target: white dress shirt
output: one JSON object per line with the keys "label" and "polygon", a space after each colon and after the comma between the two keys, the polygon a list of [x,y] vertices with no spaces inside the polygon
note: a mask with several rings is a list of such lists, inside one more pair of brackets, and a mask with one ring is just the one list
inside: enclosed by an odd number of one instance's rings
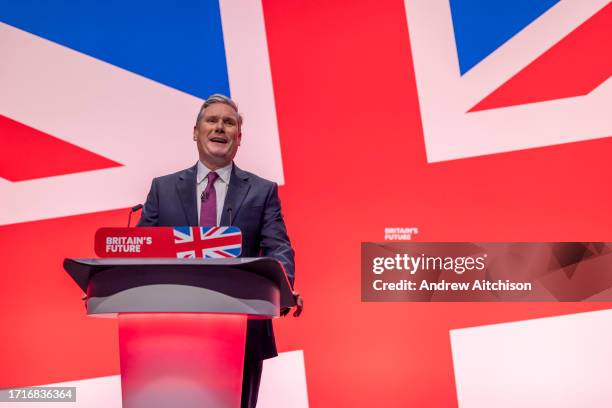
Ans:
{"label": "white dress shirt", "polygon": [[[216,196],[217,220],[217,225],[220,225],[225,199],[229,185],[233,165],[231,162],[230,164],[214,171],[219,175],[213,186],[215,188]],[[198,161],[197,165],[197,169],[196,184],[197,182],[196,195],[198,219],[200,221],[201,207],[201,196],[208,183],[207,175],[211,170],[206,167],[201,161]]]}

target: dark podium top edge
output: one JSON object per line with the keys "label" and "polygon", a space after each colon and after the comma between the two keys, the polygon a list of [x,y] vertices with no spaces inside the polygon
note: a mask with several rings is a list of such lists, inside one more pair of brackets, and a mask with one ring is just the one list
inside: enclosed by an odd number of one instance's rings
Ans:
{"label": "dark podium top edge", "polygon": [[245,257],[243,258],[209,259],[148,258],[66,258],[63,263],[64,268],[83,291],[86,293],[90,278],[95,273],[117,267],[175,266],[179,268],[186,266],[209,266],[224,267],[243,270],[267,278],[279,287],[282,307],[292,307],[296,304],[292,292],[292,287],[280,262],[274,258],[266,257],[251,258]]}

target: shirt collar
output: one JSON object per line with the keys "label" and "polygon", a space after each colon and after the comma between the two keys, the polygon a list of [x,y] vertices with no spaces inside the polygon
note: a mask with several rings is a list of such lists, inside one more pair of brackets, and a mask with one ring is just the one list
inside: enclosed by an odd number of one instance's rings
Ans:
{"label": "shirt collar", "polygon": [[[225,166],[214,171],[219,175],[219,177],[224,183],[229,184],[233,164],[232,162]],[[211,170],[206,167],[202,162],[198,160],[197,165],[197,174],[196,179],[198,185],[206,178],[208,174]]]}

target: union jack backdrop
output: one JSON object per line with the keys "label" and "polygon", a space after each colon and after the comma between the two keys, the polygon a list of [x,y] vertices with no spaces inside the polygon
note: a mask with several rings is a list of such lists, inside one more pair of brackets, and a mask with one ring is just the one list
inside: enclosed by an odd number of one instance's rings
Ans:
{"label": "union jack backdrop", "polygon": [[348,406],[425,407],[527,406],[537,400],[538,407],[611,406],[612,398],[608,386],[612,316],[608,303],[460,304],[360,303],[360,242],[383,240],[385,228],[416,228],[412,239],[426,241],[611,241],[612,115],[612,21],[610,0],[405,0],[307,1],[241,0],[162,2],[153,1],[49,2],[0,0],[0,237],[2,280],[0,287],[0,387],[75,382],[86,402],[88,389],[97,389],[104,407],[119,406],[117,328],[113,320],[86,318],[79,290],[61,268],[62,258],[93,256],[92,238],[97,228],[124,226],[128,208],[144,200],[153,177],[187,168],[198,160],[191,134],[201,100],[216,91],[232,95],[246,118],[237,165],[278,183],[287,228],[296,252],[296,287],[307,304],[302,317],[274,321],[280,358],[265,361],[260,407]]}

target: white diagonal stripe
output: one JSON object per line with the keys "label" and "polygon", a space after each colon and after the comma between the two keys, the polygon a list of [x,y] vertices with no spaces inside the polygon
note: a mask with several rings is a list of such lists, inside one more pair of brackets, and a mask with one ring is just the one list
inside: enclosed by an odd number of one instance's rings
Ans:
{"label": "white diagonal stripe", "polygon": [[607,111],[612,104],[612,90],[608,80],[588,95],[467,113],[468,109],[551,46],[598,11],[610,1],[600,0],[563,0],[541,16],[461,78],[448,0],[404,0],[408,23],[428,161],[434,162],[606,137],[612,134],[612,118]]}
{"label": "white diagonal stripe", "polygon": [[609,364],[612,359],[612,352],[609,346],[612,341],[612,309],[578,314],[454,330],[450,331],[455,378],[459,407],[464,408],[494,407],[499,408],[540,408],[545,407],[566,408],[583,407],[602,408],[612,406],[612,389],[609,385]]}
{"label": "white diagonal stripe", "polygon": [[[280,353],[277,358],[264,360],[258,403],[258,408],[308,408],[308,400],[303,352],[300,350]],[[44,403],[28,402],[0,403],[0,406],[10,408],[52,407],[56,408],[121,408],[122,404],[121,397],[121,381],[119,375],[49,384],[39,386],[66,387],[76,387],[76,402],[62,402]]]}
{"label": "white diagonal stripe", "polygon": [[[0,46],[4,52],[0,70],[0,114],[123,164],[121,167],[15,182],[0,179],[0,225],[128,207],[143,202],[153,177],[183,169],[194,164],[198,156],[192,137],[193,124],[202,101],[195,97],[0,22]],[[244,98],[247,106],[240,106],[248,118],[243,131],[243,140],[253,139],[241,147],[237,165],[280,183],[283,179],[278,133],[270,132],[272,122],[276,125],[274,105],[259,108],[251,114],[249,110],[258,88],[242,90],[239,83],[232,85],[232,92]],[[255,37],[266,34],[261,29],[251,33],[248,27],[241,27],[242,33]],[[234,41],[230,47],[236,54],[245,44]],[[228,36],[237,27],[231,25],[223,30]],[[62,160],[55,156],[48,160]],[[271,87],[270,83],[261,86]]]}

